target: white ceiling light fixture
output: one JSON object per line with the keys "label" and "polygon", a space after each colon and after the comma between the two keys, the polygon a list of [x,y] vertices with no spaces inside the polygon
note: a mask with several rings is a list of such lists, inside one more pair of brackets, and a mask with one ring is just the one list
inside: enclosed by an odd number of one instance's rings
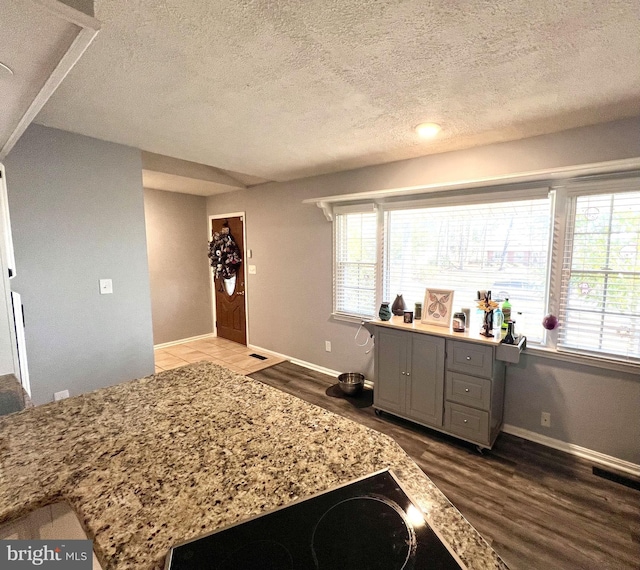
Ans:
{"label": "white ceiling light fixture", "polygon": [[427,123],[422,123],[416,126],[415,130],[420,137],[426,139],[435,137],[441,130],[441,126],[435,123],[429,122],[425,122]]}

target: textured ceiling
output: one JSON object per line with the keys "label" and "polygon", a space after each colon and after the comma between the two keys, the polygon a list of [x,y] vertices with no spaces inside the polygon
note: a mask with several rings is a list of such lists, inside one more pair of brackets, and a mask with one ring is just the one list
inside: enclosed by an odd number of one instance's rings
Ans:
{"label": "textured ceiling", "polygon": [[[399,0],[95,0],[95,17],[102,22],[102,31],[44,108],[37,122],[169,156],[266,179],[284,180],[542,134],[640,114],[640,2],[636,0],[513,0],[509,1]],[[419,141],[411,128],[422,121],[436,121],[444,127],[440,137],[432,142]]]}

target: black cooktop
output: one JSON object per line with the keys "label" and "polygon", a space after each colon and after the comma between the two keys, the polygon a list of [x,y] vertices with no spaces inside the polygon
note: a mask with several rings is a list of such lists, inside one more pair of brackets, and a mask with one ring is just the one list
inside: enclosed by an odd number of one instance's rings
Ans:
{"label": "black cooktop", "polygon": [[465,568],[425,521],[419,508],[408,496],[390,471],[385,470],[337,488],[174,547],[170,551],[165,565],[166,570],[307,570],[421,570],[425,569],[442,570]]}

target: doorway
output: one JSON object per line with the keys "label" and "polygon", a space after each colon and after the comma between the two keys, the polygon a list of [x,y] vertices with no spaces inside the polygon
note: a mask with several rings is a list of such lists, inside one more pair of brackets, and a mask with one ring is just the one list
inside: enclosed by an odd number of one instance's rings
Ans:
{"label": "doorway", "polygon": [[235,275],[227,278],[221,277],[215,277],[215,272],[212,272],[215,314],[214,319],[217,336],[243,345],[247,344],[246,330],[245,273],[244,217],[241,213],[232,215],[211,217],[211,235],[217,232],[230,236],[240,252],[241,262],[236,268]]}

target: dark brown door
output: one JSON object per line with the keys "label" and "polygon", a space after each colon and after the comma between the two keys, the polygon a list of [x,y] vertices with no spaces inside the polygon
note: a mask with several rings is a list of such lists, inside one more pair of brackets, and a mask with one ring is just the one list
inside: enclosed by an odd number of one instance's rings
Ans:
{"label": "dark brown door", "polygon": [[211,228],[212,232],[219,232],[228,227],[229,231],[240,251],[243,259],[237,270],[235,279],[216,278],[214,282],[217,336],[246,345],[245,285],[245,270],[243,232],[243,217],[229,217],[231,218],[213,219]]}

